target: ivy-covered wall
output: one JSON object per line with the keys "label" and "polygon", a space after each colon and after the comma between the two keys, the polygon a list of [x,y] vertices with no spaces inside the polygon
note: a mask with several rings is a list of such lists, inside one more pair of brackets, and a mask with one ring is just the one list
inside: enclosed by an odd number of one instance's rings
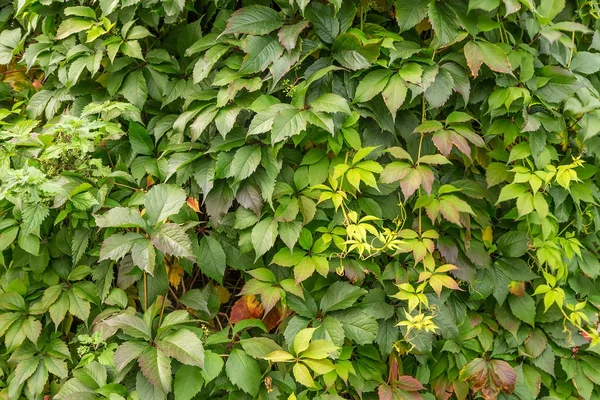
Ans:
{"label": "ivy-covered wall", "polygon": [[179,0],[0,0],[0,399],[113,400],[269,399],[292,400],[600,399],[599,263],[600,47],[600,5],[596,0]]}

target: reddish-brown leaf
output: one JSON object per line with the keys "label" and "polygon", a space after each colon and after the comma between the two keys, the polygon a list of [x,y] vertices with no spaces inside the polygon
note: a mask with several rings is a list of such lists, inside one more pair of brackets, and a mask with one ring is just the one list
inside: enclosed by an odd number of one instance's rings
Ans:
{"label": "reddish-brown leaf", "polygon": [[509,292],[519,297],[523,297],[525,293],[525,286],[524,282],[520,282],[512,281],[509,285]]}
{"label": "reddish-brown leaf", "polygon": [[423,390],[424,388],[420,381],[411,376],[405,375],[406,376],[401,376],[398,378],[396,383],[398,387],[399,388],[406,391],[416,391]]}
{"label": "reddish-brown leaf", "polygon": [[285,316],[279,306],[273,308],[264,316],[263,321],[268,330],[270,331],[277,327],[283,320]]}
{"label": "reddish-brown leaf", "polygon": [[393,391],[391,387],[389,385],[385,384],[381,384],[378,388],[378,394],[379,400],[392,400],[393,396]]}
{"label": "reddish-brown leaf", "polygon": [[245,319],[256,319],[260,318],[263,313],[263,307],[256,299],[254,295],[249,295],[247,296],[243,296],[238,300],[236,302],[232,308],[230,314],[230,322],[233,324]]}

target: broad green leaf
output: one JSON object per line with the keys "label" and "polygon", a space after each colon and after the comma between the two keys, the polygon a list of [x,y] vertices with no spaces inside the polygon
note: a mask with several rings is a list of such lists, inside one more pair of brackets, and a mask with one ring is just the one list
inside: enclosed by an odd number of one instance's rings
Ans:
{"label": "broad green leaf", "polygon": [[135,241],[144,237],[139,234],[131,232],[125,233],[117,233],[110,236],[104,240],[100,249],[100,261],[108,259],[114,260],[118,260],[125,256],[131,249]]}
{"label": "broad green leaf", "polygon": [[526,232],[516,231],[510,231],[500,237],[497,242],[498,249],[501,251],[504,256],[518,258],[525,254],[528,248],[528,240]]}
{"label": "broad green leaf", "polygon": [[285,21],[279,13],[271,8],[260,5],[252,5],[240,9],[233,13],[229,19],[226,27],[222,34],[241,33],[255,35],[265,35],[282,26]]}
{"label": "broad green leaf", "polygon": [[225,365],[226,372],[227,376],[232,383],[244,391],[252,396],[257,396],[261,382],[261,374],[258,362],[249,356],[243,350],[234,349],[230,354]]}
{"label": "broad green leaf", "polygon": [[282,141],[299,134],[306,129],[306,125],[307,121],[304,112],[299,110],[291,109],[282,111],[275,115],[272,125],[271,132],[271,142],[274,144]]}
{"label": "broad green leaf", "polygon": [[391,70],[380,69],[369,73],[362,78],[357,86],[353,103],[365,102],[370,100],[384,90],[388,82],[390,77],[393,73]]}
{"label": "broad green leaf", "polygon": [[151,240],[155,247],[165,253],[178,257],[184,257],[192,261],[195,261],[195,257],[192,252],[190,239],[185,231],[178,225],[171,223],[165,223],[158,228],[151,236]]}
{"label": "broad green leaf", "polygon": [[[491,70],[502,73],[512,74],[512,68],[507,55],[500,47],[492,43],[485,41],[477,41],[477,45],[480,50],[483,61]],[[471,62],[477,62],[476,60]],[[473,75],[476,76],[475,72]]]}
{"label": "broad green leaf", "polygon": [[510,306],[511,311],[516,317],[534,327],[535,322],[536,312],[535,301],[527,293],[522,297],[513,295],[509,295],[508,302]]}
{"label": "broad green leaf", "polygon": [[278,233],[278,222],[269,217],[262,220],[252,229],[251,240],[257,259],[266,253],[270,249],[274,246]]}
{"label": "broad green leaf", "polygon": [[198,337],[192,331],[185,329],[179,329],[161,339],[157,344],[160,349],[166,354],[184,364],[196,366],[203,368],[204,366],[204,351],[202,343]]}
{"label": "broad green leaf", "polygon": [[343,281],[339,281],[331,285],[323,297],[320,304],[321,310],[325,313],[333,311],[346,309],[351,307],[360,297],[367,293],[366,291],[358,287]]}
{"label": "broad green leaf", "polygon": [[362,311],[354,310],[346,310],[334,314],[337,319],[339,319],[342,324],[346,337],[361,345],[366,345],[372,343],[376,338],[378,331],[378,325],[375,319]]}
{"label": "broad green leaf", "polygon": [[170,216],[178,213],[181,208],[185,203],[186,197],[184,190],[177,186],[168,184],[160,184],[152,187],[148,192],[145,198],[144,203],[149,224],[152,226],[156,225],[158,222],[163,221]]}
{"label": "broad green leaf", "polygon": [[60,40],[64,39],[73,34],[90,29],[94,24],[94,22],[86,19],[78,18],[71,18],[63,21],[58,28],[55,39]]}
{"label": "broad green leaf", "polygon": [[260,163],[261,157],[261,150],[259,146],[243,146],[236,151],[230,166],[230,174],[238,180],[244,180],[253,174]]}
{"label": "broad green leaf", "polygon": [[174,395],[177,400],[191,400],[201,390],[204,383],[204,379],[201,372],[202,372],[200,368],[193,366],[183,365],[176,371],[174,382]]}
{"label": "broad green leaf", "polygon": [[129,207],[115,207],[110,209],[104,214],[95,216],[96,225],[101,228],[111,227],[122,228],[139,228],[146,229],[146,223],[137,209]]}
{"label": "broad green leaf", "polygon": [[157,388],[166,393],[170,392],[172,380],[171,369],[171,363],[169,357],[160,350],[154,347],[148,347],[139,357],[138,361],[141,370],[145,377]]}
{"label": "broad green leaf", "polygon": [[211,236],[204,236],[200,241],[200,243],[196,257],[197,258],[199,267],[204,274],[222,284],[224,274],[226,267],[226,255],[220,243]]}
{"label": "broad green leaf", "polygon": [[428,6],[429,1],[425,0],[396,0],[395,4],[396,12],[396,19],[401,33],[402,32],[411,29],[427,16]]}
{"label": "broad green leaf", "polygon": [[130,122],[129,127],[129,138],[132,150],[139,154],[148,155],[152,155],[154,151],[154,145],[152,140],[147,130],[142,126],[136,122]]}
{"label": "broad green leaf", "polygon": [[141,70],[137,70],[128,74],[124,81],[123,85],[120,91],[125,98],[132,104],[141,110],[146,102],[148,96],[147,83],[145,79]]}
{"label": "broad green leaf", "polygon": [[385,88],[382,92],[382,96],[387,107],[391,114],[393,119],[395,120],[397,112],[397,110],[401,107],[405,100],[407,92],[407,88],[404,81],[398,74],[393,74],[390,78]]}
{"label": "broad green leaf", "polygon": [[134,316],[126,314],[122,314],[115,316],[106,321],[107,324],[121,330],[126,334],[135,338],[146,340],[151,340],[151,332],[149,326],[141,318]]}
{"label": "broad green leaf", "polygon": [[301,21],[291,25],[286,25],[281,28],[278,33],[278,37],[281,44],[289,51],[293,50],[296,46],[300,33],[309,26],[309,21],[305,20],[301,20]]}
{"label": "broad green leaf", "polygon": [[125,342],[118,347],[114,354],[114,361],[117,371],[121,372],[131,362],[139,357],[149,346],[148,344],[143,342],[130,340]]}
{"label": "broad green leaf", "polygon": [[443,46],[452,43],[456,38],[459,32],[459,30],[456,19],[456,15],[446,3],[431,1],[429,4],[428,11],[429,19],[440,45]]}
{"label": "broad green leaf", "polygon": [[342,97],[336,94],[332,93],[326,93],[313,100],[310,104],[310,106],[313,110],[318,111],[329,113],[339,112],[347,114],[351,114],[350,108],[347,101]]}
{"label": "broad green leaf", "polygon": [[285,49],[280,44],[276,37],[272,36],[249,36],[246,40],[244,48],[247,55],[244,59],[239,72],[241,74],[251,74],[263,71],[272,63],[278,59]]}

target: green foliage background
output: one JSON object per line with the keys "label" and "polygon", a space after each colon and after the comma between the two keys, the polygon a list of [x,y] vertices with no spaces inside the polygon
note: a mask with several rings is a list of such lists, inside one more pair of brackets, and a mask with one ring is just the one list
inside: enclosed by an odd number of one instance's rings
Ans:
{"label": "green foliage background", "polygon": [[177,0],[0,0],[0,399],[239,399],[513,399],[600,399],[599,262],[600,51],[599,4],[593,0],[322,0],[195,1]]}

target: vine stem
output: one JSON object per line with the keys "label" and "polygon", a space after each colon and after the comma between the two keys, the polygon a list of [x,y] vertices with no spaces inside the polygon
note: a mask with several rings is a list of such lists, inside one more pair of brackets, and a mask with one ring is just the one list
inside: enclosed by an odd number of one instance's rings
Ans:
{"label": "vine stem", "polygon": [[144,294],[144,309],[147,310],[148,306],[147,284],[147,273],[148,272],[144,271],[143,276]]}
{"label": "vine stem", "polygon": [[[416,166],[419,166],[420,162],[421,153],[424,134],[421,131],[419,142]],[[418,213],[418,233],[420,237],[422,233],[422,208],[419,208]],[[422,116],[421,121],[423,124],[426,120],[426,102],[425,97],[423,94],[422,103]],[[418,192],[420,198],[421,192],[421,188],[419,185]]]}
{"label": "vine stem", "polygon": [[166,303],[167,296],[166,293],[163,297],[163,299],[161,309],[158,326],[160,327],[161,326],[164,314],[165,305]]}
{"label": "vine stem", "polygon": [[574,52],[575,36],[575,31],[573,31],[572,34],[572,46],[570,50],[569,60],[567,65],[567,69],[570,69],[571,64],[573,57]]}

